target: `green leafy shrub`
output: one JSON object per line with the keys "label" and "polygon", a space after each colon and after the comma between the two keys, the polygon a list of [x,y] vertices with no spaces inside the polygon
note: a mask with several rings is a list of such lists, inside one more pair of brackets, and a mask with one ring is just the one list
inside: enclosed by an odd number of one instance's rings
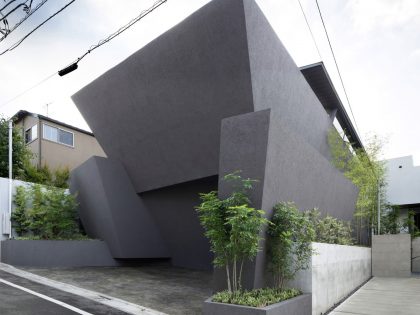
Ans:
{"label": "green leafy shrub", "polygon": [[403,222],[401,222],[400,217],[400,209],[398,206],[394,206],[388,205],[387,211],[384,213],[381,219],[381,232],[385,234],[399,234],[403,228]]}
{"label": "green leafy shrub", "polygon": [[77,203],[74,196],[68,193],[66,190],[54,187],[48,187],[35,184],[28,187],[21,186],[16,189],[15,200],[16,208],[12,215],[12,222],[13,226],[20,237],[37,237],[40,239],[71,239],[80,237],[82,233],[78,225],[76,207],[77,209]]}
{"label": "green leafy shrub", "polygon": [[258,245],[261,238],[260,233],[262,227],[267,221],[263,216],[264,212],[250,207],[250,201],[247,194],[252,188],[252,184],[256,181],[249,179],[243,179],[238,172],[224,176],[224,180],[232,184],[232,192],[226,199],[219,199],[217,191],[200,194],[201,204],[196,208],[198,212],[201,224],[205,230],[205,236],[210,240],[211,250],[215,255],[214,262],[215,267],[224,267],[226,271],[228,291],[238,292],[241,288],[243,264],[247,260],[251,260],[256,256],[259,249]]}
{"label": "green leafy shrub", "polygon": [[23,174],[20,178],[25,181],[44,185],[48,186],[52,186],[60,188],[68,188],[68,183],[70,172],[68,168],[58,169],[52,170],[46,165],[39,167],[33,166],[29,161],[25,166]]}
{"label": "green leafy shrub", "polygon": [[314,230],[309,218],[299,211],[294,203],[280,203],[275,206],[271,223],[268,228],[268,242],[269,268],[273,275],[276,286],[282,290],[285,281],[293,279],[298,271],[309,267],[310,260],[313,253],[311,243],[314,238]]}
{"label": "green leafy shrub", "polygon": [[[13,149],[12,154],[13,167],[12,168],[13,174],[13,178],[22,178],[24,171],[24,166],[31,160],[32,154],[26,145],[22,136],[22,132],[20,128],[14,127],[12,133],[12,145]],[[9,177],[8,171],[9,167],[8,165],[9,143],[9,139],[8,120],[3,117],[0,117],[0,177]]]}
{"label": "green leafy shrub", "polygon": [[300,290],[295,289],[291,289],[281,290],[277,288],[265,288],[261,289],[257,289],[249,291],[235,292],[224,291],[215,294],[212,299],[213,302],[225,303],[255,307],[264,307],[273,304],[278,303],[297,296],[301,294]]}
{"label": "green leafy shrub", "polygon": [[416,226],[415,222],[415,218],[416,212],[411,210],[409,211],[408,212],[406,220],[405,218],[403,224],[403,228],[410,234],[412,238],[420,237],[420,231],[418,227]]}
{"label": "green leafy shrub", "polygon": [[316,208],[305,212],[305,215],[312,224],[314,228],[315,234],[314,242],[334,244],[345,245],[353,245],[354,241],[352,237],[352,229],[350,223],[343,221],[328,215],[322,218],[321,218],[319,210]]}

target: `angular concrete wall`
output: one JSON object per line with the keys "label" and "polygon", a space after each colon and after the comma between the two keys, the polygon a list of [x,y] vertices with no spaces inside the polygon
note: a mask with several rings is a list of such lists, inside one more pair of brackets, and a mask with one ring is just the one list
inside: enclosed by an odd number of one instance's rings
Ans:
{"label": "angular concrete wall", "polygon": [[312,315],[316,315],[323,314],[371,277],[371,249],[365,247],[334,245],[335,244],[313,243],[313,248],[316,253],[312,258],[310,268],[299,272],[295,280],[289,283],[290,286],[300,288],[303,292],[312,293]]}
{"label": "angular concrete wall", "polygon": [[90,237],[102,239],[106,241],[114,258],[156,258],[169,257],[169,253],[156,224],[147,209],[138,197],[123,167],[116,161],[100,157],[92,157],[78,168],[71,173],[71,179],[70,188],[72,192],[77,194],[80,207],[79,211],[81,220],[86,231]]}
{"label": "angular concrete wall", "polygon": [[213,2],[196,12],[174,28],[164,34],[88,85],[72,97],[74,101],[106,153],[110,157],[119,160],[127,171],[138,193],[211,176],[218,175],[218,163],[221,119],[247,112],[253,111],[252,91],[245,22],[245,15],[242,1],[230,0]]}
{"label": "angular concrete wall", "polygon": [[374,235],[372,238],[372,272],[373,276],[382,277],[411,277],[411,238],[410,234],[397,234],[395,235]]}
{"label": "angular concrete wall", "polygon": [[[216,178],[236,170],[242,170],[245,175],[259,180],[251,198],[255,207],[263,208],[270,217],[272,206],[279,201],[295,201],[301,209],[316,207],[336,217],[347,220],[352,217],[357,191],[355,187],[330,165],[327,135],[332,125],[330,117],[285,49],[261,11],[253,0],[214,0],[75,94],[73,99],[109,158],[121,164],[140,199],[139,209],[152,217],[174,263],[184,266],[208,267],[211,258],[194,210],[199,201],[195,194],[202,190],[208,191],[217,188]],[[245,266],[246,287],[258,287],[264,284],[265,255],[263,250],[253,262]],[[84,170],[76,187],[86,187],[99,176]],[[222,197],[229,193],[229,188],[219,181],[219,192]],[[82,198],[82,207],[97,207],[95,202]],[[112,191],[112,175],[101,182],[109,182],[108,192]],[[120,210],[114,205],[111,212],[116,216]],[[127,243],[109,247],[131,246],[127,239]],[[84,219],[93,224],[94,217]],[[110,209],[105,199],[104,209]],[[196,260],[193,248],[198,248]]]}
{"label": "angular concrete wall", "polygon": [[283,45],[275,32],[255,1],[245,0],[244,5],[246,29],[247,34],[254,107],[255,111],[266,109],[272,109],[273,118],[281,124],[302,137],[322,155],[328,158],[330,155],[326,135],[327,130],[332,126],[332,121],[315,94]]}
{"label": "angular concrete wall", "polygon": [[[254,207],[262,209],[266,212],[267,217],[271,217],[272,210],[276,203],[283,201],[294,201],[301,210],[317,207],[325,214],[329,214],[344,220],[351,220],[358,191],[354,185],[332,166],[330,162],[301,137],[284,127],[270,109],[228,118],[223,120],[222,125],[219,174],[227,174],[239,169],[242,170],[243,176],[260,180],[254,188],[251,198]],[[264,272],[266,265],[266,257],[264,243],[254,263],[245,266],[253,270],[252,278],[244,278],[247,284],[256,287],[264,286]],[[220,179],[219,186],[219,194],[223,197],[230,193],[231,188]],[[265,237],[265,230],[261,236]]]}

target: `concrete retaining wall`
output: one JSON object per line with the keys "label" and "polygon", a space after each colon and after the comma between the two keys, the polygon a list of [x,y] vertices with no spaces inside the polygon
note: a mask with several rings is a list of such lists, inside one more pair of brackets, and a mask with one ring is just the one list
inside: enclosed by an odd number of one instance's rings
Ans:
{"label": "concrete retaining wall", "polygon": [[420,273],[420,237],[419,237],[412,240],[412,272]]}
{"label": "concrete retaining wall", "polygon": [[336,245],[332,244],[317,243],[313,243],[313,247],[316,253],[312,258],[311,266],[308,270],[301,271],[293,282],[289,283],[289,286],[299,288],[306,293],[312,293],[312,315],[318,315],[324,313],[344,298],[356,288],[371,277],[371,249],[366,247]]}
{"label": "concrete retaining wall", "polygon": [[111,257],[108,247],[105,242],[98,240],[83,240],[79,241],[59,240],[5,240],[1,242],[1,262],[17,266],[46,267],[72,267],[95,266],[116,266],[120,264]]}
{"label": "concrete retaining wall", "polygon": [[397,234],[395,235],[374,235],[372,239],[372,270],[373,276],[384,277],[411,277],[411,238],[410,234]]}

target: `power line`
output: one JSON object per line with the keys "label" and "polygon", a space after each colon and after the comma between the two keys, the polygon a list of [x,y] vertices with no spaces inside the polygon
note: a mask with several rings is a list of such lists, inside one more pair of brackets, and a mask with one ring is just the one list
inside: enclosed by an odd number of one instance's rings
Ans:
{"label": "power line", "polygon": [[43,0],[35,6],[35,8],[30,10],[24,18],[23,18],[18,22],[10,29],[5,33],[3,37],[0,38],[0,42],[4,40],[7,36],[15,30],[23,23],[33,14],[45,4],[48,0]]}
{"label": "power line", "polygon": [[151,7],[147,9],[142,11],[139,15],[120,28],[115,32],[110,35],[106,38],[100,41],[96,45],[92,45],[87,51],[68,66],[66,68],[59,71],[59,75],[61,76],[66,74],[77,69],[77,64],[90,53],[96,49],[107,43],[128,29],[136,23],[152,12],[166,2],[168,0],[159,0],[154,3]]}
{"label": "power line", "polygon": [[0,104],[0,108],[1,108],[7,105],[15,100],[20,97],[32,90],[39,86],[50,79],[57,74],[57,72],[53,72],[55,73],[51,74],[40,81],[32,86],[23,91],[14,97],[10,99],[1,105]]}
{"label": "power line", "polygon": [[322,57],[318,46],[313,33],[306,15],[300,0],[298,0],[299,5],[302,13],[306,22],[306,24],[308,28],[312,38],[313,42],[315,45],[318,55],[321,61],[322,59]]}
{"label": "power line", "polygon": [[322,14],[320,8],[318,1],[319,0],[316,0],[316,3],[318,10],[323,26],[328,42],[336,67],[340,80],[341,84],[343,88],[348,105],[355,124],[356,130],[360,133],[352,108],[346,89],[344,83],[338,64],[331,43]]}
{"label": "power line", "polygon": [[[116,32],[112,34],[104,40],[100,41],[97,45],[91,47],[89,51],[77,59],[76,64],[83,58],[91,51],[101,46],[117,36],[123,32],[144,17],[149,14],[158,7],[168,0],[162,0],[156,2],[153,6],[148,9],[141,12],[139,16],[129,22],[129,23],[122,27]],[[9,104],[18,98],[24,95],[42,84],[53,77],[58,73],[56,72],[53,73],[34,85],[23,91],[11,99],[0,105],[0,109],[1,108]],[[76,0],[72,1],[73,2]]]}
{"label": "power line", "polygon": [[69,6],[75,2],[77,0],[72,0],[59,10],[45,20],[35,28],[17,42],[7,49],[0,53],[0,56],[5,54],[6,53],[15,49],[16,48],[26,39],[37,30],[50,20],[63,11]]}
{"label": "power line", "polygon": [[[0,21],[6,20],[8,16],[15,12],[17,10],[21,7],[23,7],[24,12],[29,10],[29,8],[26,4],[27,1],[28,3],[28,0],[24,2],[19,4],[10,11],[5,15],[4,16],[2,12],[2,18],[1,16]],[[10,4],[13,2],[10,2],[0,10],[0,12]],[[32,1],[31,2],[32,4]]]}

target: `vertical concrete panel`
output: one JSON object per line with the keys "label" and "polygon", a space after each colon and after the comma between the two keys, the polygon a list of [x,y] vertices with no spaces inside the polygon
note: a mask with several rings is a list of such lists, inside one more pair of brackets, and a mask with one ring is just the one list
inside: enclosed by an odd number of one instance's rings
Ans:
{"label": "vertical concrete panel", "polygon": [[371,277],[371,250],[370,248],[319,243],[312,243],[315,253],[312,257],[309,269],[298,273],[295,280],[288,285],[300,288],[303,292],[312,293],[312,315],[318,315],[323,314],[363,283]]}
{"label": "vertical concrete panel", "polygon": [[[222,176],[240,170],[242,178],[251,178],[259,181],[255,184],[250,196],[253,208],[261,209],[262,204],[267,145],[270,120],[270,110],[264,110],[262,111],[241,115],[222,120],[219,171],[220,176],[219,181],[219,195],[223,198],[230,194],[232,190],[232,186],[222,180]],[[244,287],[249,288],[255,287],[255,262],[248,262],[244,268]],[[223,271],[218,271],[215,275],[216,288],[225,288],[225,276]],[[262,235],[265,235],[263,230]]]}
{"label": "vertical concrete panel", "polygon": [[411,238],[410,234],[398,234],[394,235],[374,235],[372,239],[372,270],[373,276],[382,277],[407,277],[411,276]]}

